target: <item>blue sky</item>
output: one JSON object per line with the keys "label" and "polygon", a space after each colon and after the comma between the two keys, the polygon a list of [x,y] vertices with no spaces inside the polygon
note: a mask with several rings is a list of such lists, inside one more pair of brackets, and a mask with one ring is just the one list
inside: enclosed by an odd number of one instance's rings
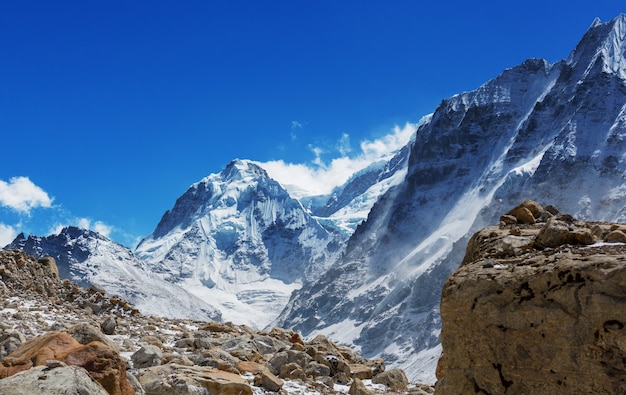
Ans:
{"label": "blue sky", "polygon": [[406,135],[407,126],[434,110],[443,98],[472,89],[530,57],[541,57],[553,62],[566,58],[596,16],[606,22],[624,11],[616,1],[436,2],[404,1],[105,1],[23,1],[0,4],[0,132],[3,140],[0,158],[0,245],[21,232],[43,235],[70,224],[96,229],[129,246],[153,230],[162,215],[190,185],[209,174],[218,172],[233,158],[245,158],[329,176],[316,178],[337,182],[342,170],[355,168],[366,157],[361,148],[393,149]]}

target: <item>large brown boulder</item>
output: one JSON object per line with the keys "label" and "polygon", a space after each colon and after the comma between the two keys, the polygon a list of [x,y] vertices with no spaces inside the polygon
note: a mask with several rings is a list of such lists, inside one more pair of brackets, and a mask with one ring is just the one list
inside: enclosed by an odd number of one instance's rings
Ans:
{"label": "large brown boulder", "polygon": [[[589,224],[556,218],[546,224],[522,225],[517,238],[526,238],[525,249],[504,248],[512,228],[508,226],[486,228],[474,235],[468,244],[468,250],[462,265],[447,280],[443,288],[441,304],[443,354],[437,370],[438,381],[436,389],[438,394],[563,394],[582,393],[609,394],[626,393],[626,246],[619,244],[588,245],[586,230],[594,228],[594,234],[610,233],[611,224]],[[560,228],[562,237],[541,239],[540,233],[549,228]]]}
{"label": "large brown boulder", "polygon": [[95,341],[85,345],[79,343],[66,332],[51,332],[30,340],[23,344],[19,348],[1,361],[0,368],[0,379],[8,377],[36,366],[44,366],[52,360],[60,361],[68,365],[82,367],[86,369],[90,376],[102,386],[111,395],[129,395],[135,393],[126,378],[126,369],[124,361],[116,351],[101,343]]}

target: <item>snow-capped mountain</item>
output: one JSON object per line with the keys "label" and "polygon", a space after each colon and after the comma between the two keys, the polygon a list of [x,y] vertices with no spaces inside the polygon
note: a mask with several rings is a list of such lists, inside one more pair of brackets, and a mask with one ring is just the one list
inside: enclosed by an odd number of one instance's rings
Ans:
{"label": "snow-capped mountain", "polygon": [[[390,189],[402,183],[406,175],[411,142],[405,146],[387,157],[382,157],[350,177],[344,184],[337,187],[328,195],[308,197],[301,198],[300,200],[320,223],[349,237],[360,223],[366,219],[371,209],[379,198]],[[429,118],[425,117],[422,122]]]}
{"label": "snow-capped mountain", "polygon": [[626,220],[626,15],[621,15],[606,24],[596,19],[568,59],[553,64],[541,59],[531,59],[504,72],[477,89],[443,100],[428,122],[419,127],[411,149],[407,176],[403,183],[387,192],[372,209],[366,222],[359,226],[349,241],[345,256],[322,277],[296,291],[275,324],[298,330],[309,336],[323,332],[336,340],[358,346],[365,356],[382,356],[393,365],[404,368],[412,379],[434,381],[434,370],[440,351],[438,338],[440,323],[438,310],[441,287],[445,279],[461,262],[468,237],[477,229],[497,223],[497,215],[525,199],[533,199],[585,219],[620,221]]}
{"label": "snow-capped mountain", "polygon": [[233,160],[221,173],[211,175],[192,185],[163,216],[155,231],[138,245],[136,252],[155,273],[159,273],[163,278],[179,285],[221,309],[225,319],[262,328],[277,316],[288,300],[292,291],[300,287],[303,281],[315,279],[335,261],[343,249],[345,237],[325,228],[304,209],[300,202],[292,198],[280,184],[269,177],[265,171],[255,163],[245,160]]}
{"label": "snow-capped mountain", "polygon": [[55,257],[60,277],[69,279],[84,287],[88,287],[92,284],[97,284],[105,289],[108,294],[120,296],[130,302],[144,314],[157,315],[173,318],[185,318],[201,320],[214,320],[221,321],[221,314],[217,309],[189,293],[180,287],[163,280],[147,270],[144,262],[140,260],[127,248],[95,232],[74,227],[65,227],[59,234],[45,237],[30,236],[26,238],[22,233],[4,249],[19,249],[35,257],[50,256]]}

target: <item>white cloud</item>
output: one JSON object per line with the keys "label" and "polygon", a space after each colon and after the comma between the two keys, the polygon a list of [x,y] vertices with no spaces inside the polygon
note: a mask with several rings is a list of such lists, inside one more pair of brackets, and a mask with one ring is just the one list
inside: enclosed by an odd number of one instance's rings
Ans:
{"label": "white cloud", "polygon": [[343,133],[337,144],[337,148],[341,156],[345,156],[349,154],[351,152],[350,139],[349,135],[347,133]]}
{"label": "white cloud", "polygon": [[68,226],[75,226],[82,229],[88,229],[96,232],[110,239],[110,235],[115,229],[114,227],[105,223],[101,221],[95,221],[95,222],[88,218],[82,218],[75,218],[63,224],[57,224],[53,226],[50,230],[49,234],[59,234],[62,230],[64,228]]}
{"label": "white cloud", "polygon": [[49,197],[45,191],[36,185],[27,177],[13,177],[7,182],[0,180],[0,205],[7,207],[22,213],[29,214],[32,209],[39,207],[49,208],[52,204],[53,199]]}
{"label": "white cloud", "polygon": [[112,231],[113,231],[113,227],[104,223],[100,221],[96,221],[93,225],[93,230],[102,235],[108,238],[109,238]]}
{"label": "white cloud", "polygon": [[311,163],[305,164],[299,164],[287,163],[281,160],[260,163],[270,176],[278,181],[296,197],[330,193],[333,188],[344,183],[356,172],[364,168],[378,159],[387,158],[394,152],[406,145],[415,133],[417,124],[408,123],[403,127],[396,126],[388,135],[372,141],[367,140],[360,143],[360,152],[351,157],[346,156],[349,152],[349,138],[348,134],[343,134],[337,143],[338,153],[337,157],[327,162],[323,162],[322,155],[326,153],[322,148],[309,146],[315,157]]}
{"label": "white cloud", "polygon": [[0,224],[0,248],[4,247],[5,246],[13,241],[17,235],[17,231],[11,226],[1,223]]}

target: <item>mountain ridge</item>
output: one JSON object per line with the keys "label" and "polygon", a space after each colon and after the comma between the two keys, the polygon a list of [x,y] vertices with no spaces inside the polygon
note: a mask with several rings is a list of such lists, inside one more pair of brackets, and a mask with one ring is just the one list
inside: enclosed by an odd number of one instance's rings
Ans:
{"label": "mountain ridge", "polygon": [[[497,222],[502,209],[526,198],[554,203],[568,212],[604,220],[615,220],[624,215],[624,175],[623,138],[626,91],[620,68],[603,68],[596,53],[604,54],[598,48],[620,32],[624,19],[623,14],[606,24],[593,24],[568,59],[552,64],[542,59],[530,59],[505,71],[473,91],[459,94],[442,101],[429,122],[418,128],[405,182],[382,197],[350,240],[345,257],[332,268],[333,278],[322,278],[294,292],[289,304],[276,321],[278,325],[295,328],[306,336],[322,333],[339,337],[346,343],[360,346],[364,355],[393,356],[395,365],[404,368],[410,377],[431,381],[434,373],[440,327],[438,307],[441,284],[462,259],[464,246],[472,231]],[[359,295],[368,295],[366,306]],[[337,295],[328,304],[328,294]],[[623,41],[613,46],[622,49]]]}

